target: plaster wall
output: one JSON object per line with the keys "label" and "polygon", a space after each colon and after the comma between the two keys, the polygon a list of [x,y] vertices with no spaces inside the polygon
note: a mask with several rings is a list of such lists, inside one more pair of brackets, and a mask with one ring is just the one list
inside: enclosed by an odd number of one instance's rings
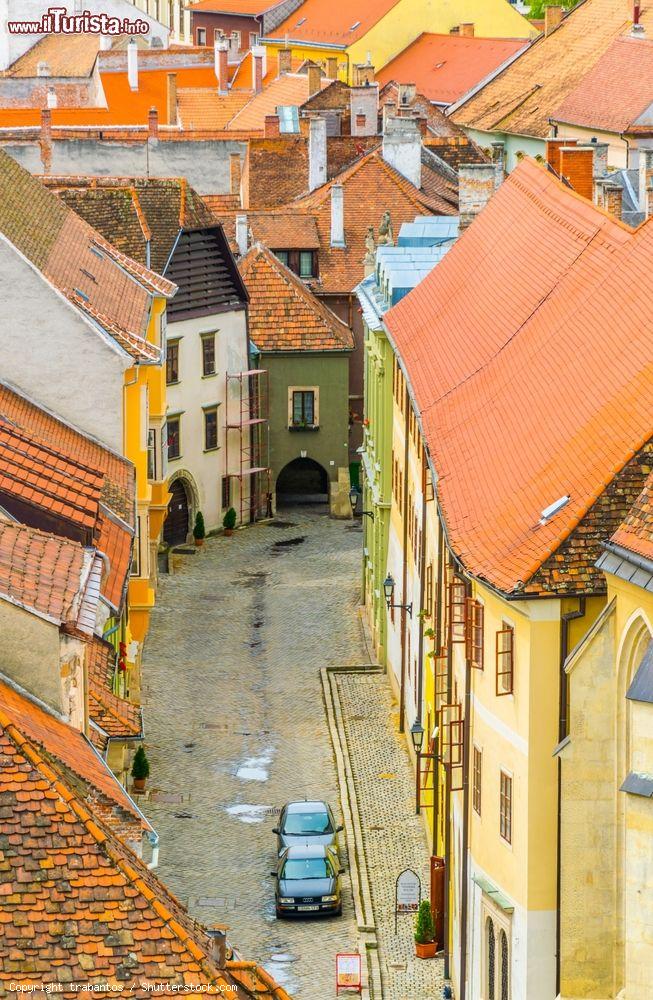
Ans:
{"label": "plaster wall", "polygon": [[0,600],[0,671],[17,684],[40,699],[60,714],[64,714],[63,692],[60,677],[60,635],[58,626],[4,600]]}
{"label": "plaster wall", "polygon": [[0,353],[2,377],[73,425],[123,454],[123,374],[131,361],[78,313],[4,238],[0,238]]}
{"label": "plaster wall", "polygon": [[545,140],[529,136],[515,135],[509,133],[497,131],[489,132],[467,128],[463,129],[470,138],[484,149],[489,148],[492,142],[504,142],[505,168],[508,173],[515,169],[519,162],[521,154],[532,157],[545,156]]}

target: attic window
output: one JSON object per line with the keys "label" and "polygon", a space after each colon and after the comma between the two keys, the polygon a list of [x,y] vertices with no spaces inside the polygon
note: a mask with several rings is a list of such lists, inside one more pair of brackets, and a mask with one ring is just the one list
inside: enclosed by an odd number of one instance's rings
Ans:
{"label": "attic window", "polygon": [[89,249],[93,254],[99,258],[99,259],[104,260],[104,255],[96,246],[92,245],[90,245]]}
{"label": "attic window", "polygon": [[442,67],[446,64],[444,63],[446,62],[442,61],[438,63],[437,63],[434,68],[437,69],[443,68]]}
{"label": "attic window", "polygon": [[359,27],[361,23],[360,21],[356,21],[350,28],[349,30],[352,31]]}
{"label": "attic window", "polygon": [[79,289],[78,288],[74,288],[73,290],[75,294],[81,298],[84,302],[89,302],[90,300],[88,295]]}

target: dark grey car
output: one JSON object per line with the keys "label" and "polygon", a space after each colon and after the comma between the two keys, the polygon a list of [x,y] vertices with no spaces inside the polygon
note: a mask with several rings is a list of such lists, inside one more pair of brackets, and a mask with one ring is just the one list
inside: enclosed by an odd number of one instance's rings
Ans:
{"label": "dark grey car", "polygon": [[277,870],[271,873],[275,879],[275,907],[277,917],[293,915],[340,915],[342,911],[341,889],[340,880],[341,868],[337,854],[331,847],[323,845],[299,846],[285,848],[279,858]]}
{"label": "dark grey car", "polygon": [[333,847],[335,851],[339,851],[338,833],[344,828],[340,825],[336,825],[330,805],[322,801],[294,801],[286,804],[281,811],[279,825],[272,830],[277,836],[277,853],[280,854],[285,848],[300,845],[320,845]]}

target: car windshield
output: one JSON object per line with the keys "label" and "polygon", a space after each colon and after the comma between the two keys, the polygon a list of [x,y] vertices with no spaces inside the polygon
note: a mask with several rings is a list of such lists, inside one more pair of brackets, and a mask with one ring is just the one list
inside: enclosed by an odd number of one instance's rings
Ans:
{"label": "car windshield", "polygon": [[333,832],[328,813],[325,811],[320,812],[292,812],[287,814],[283,831],[285,834],[296,835],[327,834]]}
{"label": "car windshield", "polygon": [[280,877],[285,880],[293,880],[316,879],[332,878],[334,875],[333,868],[329,860],[323,857],[316,858],[296,859],[290,859],[286,860]]}

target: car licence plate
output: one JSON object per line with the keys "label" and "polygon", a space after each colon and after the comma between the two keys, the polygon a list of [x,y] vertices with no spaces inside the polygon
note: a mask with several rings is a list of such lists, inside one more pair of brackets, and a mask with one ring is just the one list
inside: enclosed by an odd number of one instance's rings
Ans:
{"label": "car licence plate", "polygon": [[297,908],[298,910],[303,912],[310,911],[319,911],[319,905],[299,905]]}

